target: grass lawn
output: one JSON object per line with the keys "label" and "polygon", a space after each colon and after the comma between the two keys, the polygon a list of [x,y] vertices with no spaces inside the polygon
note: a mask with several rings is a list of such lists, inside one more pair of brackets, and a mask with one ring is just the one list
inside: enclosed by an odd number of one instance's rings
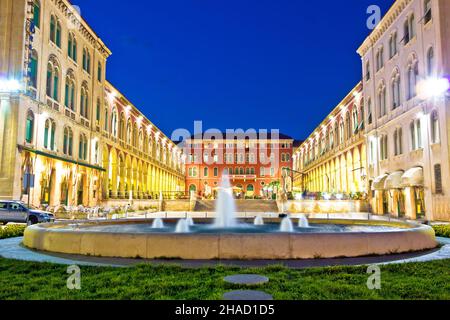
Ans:
{"label": "grass lawn", "polygon": [[255,273],[269,277],[271,282],[258,288],[271,294],[277,299],[425,299],[450,299],[450,260],[381,266],[381,290],[369,290],[366,285],[368,276],[366,267],[337,267],[294,270],[279,266],[260,268],[248,268],[244,269],[227,267],[221,267],[193,269],[185,269],[178,266],[162,266],[140,265],[127,268],[97,267],[81,267],[81,290],[69,290],[66,286],[67,277],[66,266],[10,260],[0,258],[0,299],[146,299],[150,300],[167,299],[191,299],[195,300],[212,299],[221,299],[224,292],[242,287],[227,284],[222,281],[224,276],[239,273]]}

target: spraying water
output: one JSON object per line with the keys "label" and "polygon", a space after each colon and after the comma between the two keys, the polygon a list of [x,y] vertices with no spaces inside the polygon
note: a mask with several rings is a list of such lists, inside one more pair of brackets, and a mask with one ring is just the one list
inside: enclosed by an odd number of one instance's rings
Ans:
{"label": "spraying water", "polygon": [[254,220],[254,225],[256,226],[260,226],[264,225],[264,220],[262,216],[256,216]]}
{"label": "spraying water", "polygon": [[193,226],[195,225],[194,221],[192,217],[189,217],[186,219],[188,226]]}
{"label": "spraying water", "polygon": [[301,216],[300,217],[298,223],[298,227],[303,228],[309,228],[309,224],[308,220],[305,215],[304,217],[303,215]]}
{"label": "spraying water", "polygon": [[190,231],[188,223],[186,219],[180,219],[177,224],[175,232],[178,233],[189,233]]}
{"label": "spraying water", "polygon": [[235,201],[233,197],[233,191],[230,182],[228,174],[224,173],[218,191],[218,196],[216,204],[216,216],[214,226],[216,228],[231,228],[236,226],[237,224],[235,216],[236,210]]}
{"label": "spraying water", "polygon": [[280,230],[282,232],[293,232],[294,230],[293,224],[291,219],[288,217],[287,217],[283,219],[281,223]]}
{"label": "spraying water", "polygon": [[154,220],[152,224],[152,228],[155,229],[160,229],[164,228],[164,224],[162,219],[158,218],[154,219]]}

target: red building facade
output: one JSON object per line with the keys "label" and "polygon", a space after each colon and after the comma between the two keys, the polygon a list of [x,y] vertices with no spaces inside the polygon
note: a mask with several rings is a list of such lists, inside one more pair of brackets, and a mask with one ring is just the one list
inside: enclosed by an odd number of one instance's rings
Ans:
{"label": "red building facade", "polygon": [[196,193],[199,197],[211,198],[215,196],[223,174],[228,174],[236,197],[241,198],[267,198],[268,191],[272,191],[274,183],[282,181],[283,172],[290,177],[292,168],[292,157],[294,140],[287,135],[270,133],[264,134],[255,133],[242,135],[236,134],[222,134],[194,136],[184,142],[184,153],[186,157],[186,191]]}

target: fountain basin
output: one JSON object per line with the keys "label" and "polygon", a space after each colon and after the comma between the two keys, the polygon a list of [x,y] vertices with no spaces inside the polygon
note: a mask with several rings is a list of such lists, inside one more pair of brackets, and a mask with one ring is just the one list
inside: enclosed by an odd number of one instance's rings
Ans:
{"label": "fountain basin", "polygon": [[[206,232],[178,233],[158,231],[146,232],[133,231],[135,224],[144,228],[151,228],[152,220],[140,220],[93,222],[41,224],[28,227],[25,231],[23,243],[28,248],[52,252],[107,257],[139,258],[156,259],[166,258],[175,259],[198,259],[205,260],[220,259],[253,260],[262,259],[269,260],[356,257],[420,251],[435,248],[437,244],[433,229],[428,226],[402,222],[392,222],[349,220],[313,220],[310,221],[312,228],[322,225],[331,225],[357,227],[351,232],[335,232],[324,230],[320,232],[303,232],[298,229],[291,233],[264,231],[259,232],[219,231],[210,230]],[[280,223],[280,219],[267,219],[266,224]],[[176,221],[164,221],[166,225],[175,225]],[[207,222],[196,220],[196,225]],[[106,230],[112,227],[117,230]]]}

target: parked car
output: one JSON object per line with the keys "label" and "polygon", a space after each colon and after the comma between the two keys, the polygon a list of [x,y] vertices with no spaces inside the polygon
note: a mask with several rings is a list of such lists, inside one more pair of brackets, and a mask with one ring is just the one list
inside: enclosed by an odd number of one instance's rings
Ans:
{"label": "parked car", "polygon": [[32,207],[28,207],[24,202],[20,201],[0,201],[0,224],[7,224],[8,222],[21,223],[26,223],[29,225],[40,223],[50,222],[54,222],[54,215],[48,212],[43,211]]}

